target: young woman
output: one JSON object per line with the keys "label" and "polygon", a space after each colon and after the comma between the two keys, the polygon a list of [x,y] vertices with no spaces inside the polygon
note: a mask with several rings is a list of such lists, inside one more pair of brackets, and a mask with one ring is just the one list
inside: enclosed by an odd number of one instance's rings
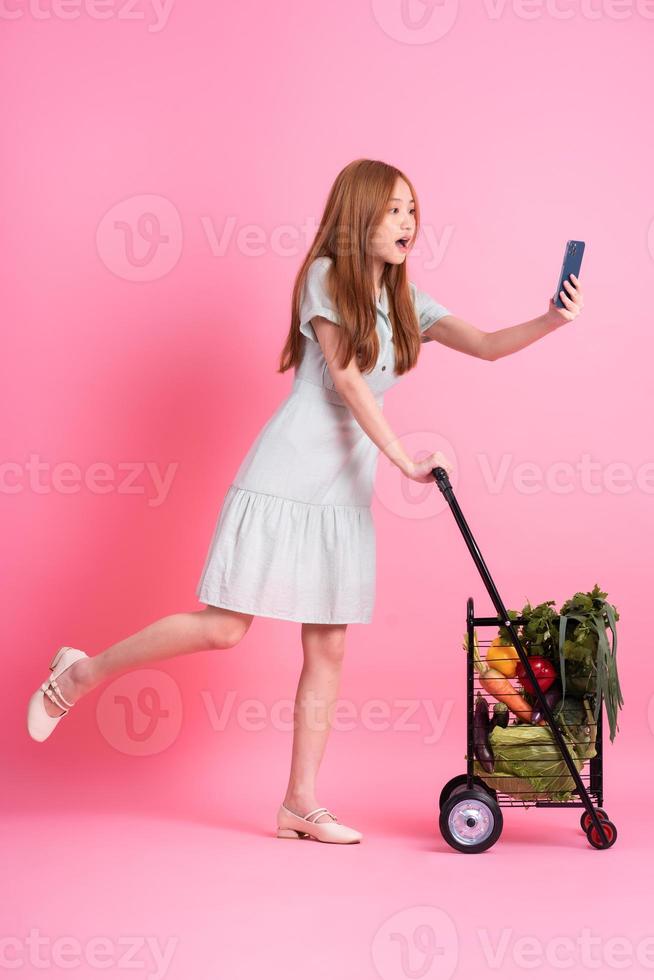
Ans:
{"label": "young woman", "polygon": [[[548,312],[529,321],[488,333],[457,317],[407,278],[406,260],[420,229],[416,188],[400,170],[383,162],[361,159],[346,165],[332,185],[318,233],[295,280],[290,331],[281,355],[279,372],[295,368],[291,392],[261,429],[226,492],[196,592],[205,609],[166,616],[94,656],[72,647],[61,647],[51,662],[51,675],[29,699],[27,728],[34,739],[44,741],[81,696],[123,671],[185,653],[233,647],[245,635],[255,615],[300,621],[304,660],[296,695],[290,780],[277,814],[277,836],[291,838],[308,836],[325,842],[352,843],[362,840],[362,833],[345,825],[316,799],[316,778],[329,733],[329,716],[338,692],[348,623],[370,623],[375,597],[375,532],[371,512],[373,481],[379,450],[409,479],[430,483],[435,465],[452,472],[450,462],[438,451],[418,462],[410,458],[383,415],[383,393],[416,365],[422,342],[437,341],[460,352],[491,361],[520,350],[578,315],[584,303],[578,282],[566,283],[561,310],[550,300]],[[321,708],[320,726],[308,718],[307,700]]]}

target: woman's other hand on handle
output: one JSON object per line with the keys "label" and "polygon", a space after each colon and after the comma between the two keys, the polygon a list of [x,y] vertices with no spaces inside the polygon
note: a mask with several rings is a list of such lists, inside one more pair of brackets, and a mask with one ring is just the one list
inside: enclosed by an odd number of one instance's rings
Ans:
{"label": "woman's other hand on handle", "polygon": [[434,482],[434,477],[432,471],[435,467],[439,466],[446,470],[447,474],[451,478],[453,471],[453,466],[444,454],[440,452],[436,452],[422,460],[408,460],[402,468],[404,475],[418,482],[425,483]]}

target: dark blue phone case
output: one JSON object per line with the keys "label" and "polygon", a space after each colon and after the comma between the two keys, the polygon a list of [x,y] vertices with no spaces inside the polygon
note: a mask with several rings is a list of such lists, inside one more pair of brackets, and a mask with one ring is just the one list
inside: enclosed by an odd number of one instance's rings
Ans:
{"label": "dark blue phone case", "polygon": [[570,281],[570,275],[572,272],[578,279],[585,247],[585,241],[569,240],[566,245],[562,266],[555,297],[555,305],[560,308],[565,308],[560,295],[561,289],[568,295],[563,285],[564,279]]}

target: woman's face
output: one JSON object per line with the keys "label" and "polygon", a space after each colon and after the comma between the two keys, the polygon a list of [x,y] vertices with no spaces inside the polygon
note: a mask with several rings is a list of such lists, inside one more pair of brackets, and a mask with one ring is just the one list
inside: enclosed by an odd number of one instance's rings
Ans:
{"label": "woman's face", "polygon": [[401,264],[412,247],[415,230],[415,209],[409,186],[402,178],[398,177],[390,196],[383,219],[376,228],[371,238],[370,248],[373,255],[382,262]]}

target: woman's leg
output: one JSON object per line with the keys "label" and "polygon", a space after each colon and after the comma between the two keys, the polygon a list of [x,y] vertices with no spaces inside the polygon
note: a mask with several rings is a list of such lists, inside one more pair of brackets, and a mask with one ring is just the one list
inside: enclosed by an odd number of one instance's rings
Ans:
{"label": "woman's leg", "polygon": [[[202,610],[169,615],[156,621],[94,656],[78,661],[56,678],[65,699],[73,703],[108,678],[129,669],[141,667],[152,661],[157,661],[183,654],[204,650],[229,648],[238,643],[246,633],[253,619],[252,615],[208,605]],[[44,695],[46,711],[52,716],[60,715],[63,711]]]}
{"label": "woman's leg", "polygon": [[[302,639],[304,662],[297,689],[294,711],[294,728],[291,769],[284,805],[301,816],[321,805],[316,798],[316,777],[329,734],[331,712],[337,697],[345,648],[345,636],[347,624],[338,625],[312,624],[304,623],[302,627]],[[323,822],[332,820],[326,813],[318,819]]]}

